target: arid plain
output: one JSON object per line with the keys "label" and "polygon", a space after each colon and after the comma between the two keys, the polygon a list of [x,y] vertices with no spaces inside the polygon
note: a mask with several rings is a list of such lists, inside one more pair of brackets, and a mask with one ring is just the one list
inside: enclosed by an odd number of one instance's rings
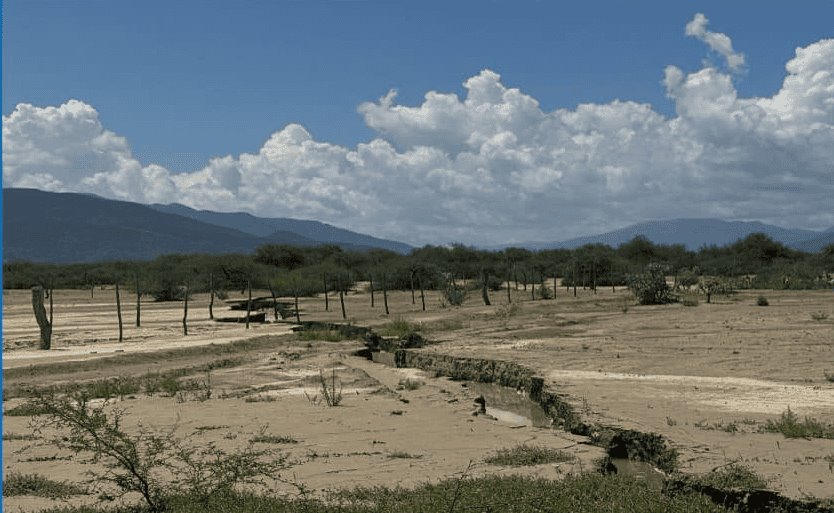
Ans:
{"label": "arid plain", "polygon": [[[360,485],[411,485],[458,475],[468,468],[471,475],[518,472],[556,478],[567,473],[591,470],[604,451],[583,437],[531,422],[520,396],[520,408],[494,409],[489,416],[473,416],[473,400],[483,392],[479,386],[412,369],[396,369],[355,355],[364,346],[361,340],[326,341],[292,332],[291,320],[259,324],[219,323],[208,319],[208,297],[199,295],[189,302],[189,336],[182,335],[182,303],[142,302],[142,327],[134,327],[135,299],[123,294],[124,341],[119,342],[113,289],[55,292],[53,349],[37,351],[38,332],[28,291],[5,291],[3,311],[4,413],[25,402],[26,387],[76,384],[118,378],[171,374],[201,386],[178,394],[135,392],[114,400],[126,411],[128,424],[162,431],[176,426],[175,435],[195,445],[241,446],[252,439],[288,455],[287,468],[269,486],[283,493],[298,493],[300,484],[315,491]],[[788,410],[832,424],[834,418],[834,313],[834,291],[745,291],[692,305],[637,306],[627,289],[570,292],[557,287],[554,299],[532,301],[527,290],[512,290],[513,304],[508,306],[506,290],[492,292],[492,306],[485,306],[476,292],[460,307],[445,307],[436,293],[427,293],[425,312],[407,291],[389,293],[390,314],[385,316],[380,293],[371,309],[370,295],[361,287],[345,296],[348,322],[384,332],[394,320],[415,327],[430,344],[415,351],[517,362],[544,378],[548,387],[565,394],[584,420],[662,434],[679,453],[679,469],[685,473],[704,473],[735,461],[750,467],[768,481],[769,487],[791,497],[834,498],[834,440],[814,438],[790,438],[761,429]],[[30,417],[4,415],[4,472],[38,473],[54,479],[81,482],[88,467],[77,456],[45,443],[48,432],[31,437]],[[575,458],[562,463],[516,468],[486,464],[484,459],[499,449],[529,444],[564,450]],[[337,299],[332,298],[327,312],[323,296],[300,299],[301,320],[344,323]],[[61,503],[48,498],[4,496],[4,509],[31,511]],[[341,405],[329,408],[320,398],[320,375],[341,384]],[[215,316],[244,315],[229,311],[218,300]],[[93,494],[64,500],[73,503],[97,501]],[[758,295],[766,295],[770,306],[756,306]],[[245,299],[234,292],[230,300]]]}

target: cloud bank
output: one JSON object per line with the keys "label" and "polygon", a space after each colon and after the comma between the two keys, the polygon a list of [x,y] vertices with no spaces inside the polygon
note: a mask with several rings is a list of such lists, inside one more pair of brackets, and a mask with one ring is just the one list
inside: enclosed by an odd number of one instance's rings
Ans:
{"label": "cloud bank", "polygon": [[[418,244],[458,241],[481,244],[560,239],[607,230],[642,220],[677,217],[714,217],[760,220],[788,226],[822,228],[834,225],[834,38],[799,48],[786,66],[786,76],[780,90],[771,97],[739,98],[730,74],[710,65],[688,75],[675,66],[666,67],[663,83],[677,113],[667,118],[647,104],[619,101],[544,112],[534,97],[504,85],[496,72],[487,69],[464,81],[465,96],[429,91],[420,105],[397,105],[394,90],[376,101],[361,104],[357,110],[376,135],[371,141],[350,148],[315,140],[303,126],[292,124],[271,135],[258,152],[217,157],[195,172],[174,173],[158,165],[143,165],[133,157],[126,139],[104,128],[94,107],[73,99],[60,106],[38,107],[23,103],[3,119],[3,186],[91,192],[107,197],[143,202],[181,203],[197,208],[224,211],[248,211],[258,215],[312,218],[372,234]],[[745,63],[726,35],[706,31],[707,19],[699,13],[685,29],[726,58],[730,73]]]}

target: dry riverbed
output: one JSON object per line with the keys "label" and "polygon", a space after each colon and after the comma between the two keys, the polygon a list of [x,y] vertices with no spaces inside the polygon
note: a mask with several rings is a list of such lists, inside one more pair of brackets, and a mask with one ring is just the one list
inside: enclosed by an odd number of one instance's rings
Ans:
{"label": "dry riverbed", "polygon": [[[182,370],[183,379],[210,380],[211,398],[149,396],[140,391],[118,401],[131,422],[162,430],[176,425],[175,435],[199,445],[212,441],[230,449],[257,437],[285,441],[268,445],[287,454],[292,464],[271,487],[284,493],[297,493],[292,481],[317,490],[375,484],[408,485],[457,475],[472,462],[472,474],[519,472],[555,478],[566,473],[588,471],[603,453],[579,437],[507,417],[473,416],[474,387],[414,370],[385,367],[354,355],[361,341],[304,341],[282,322],[251,325],[210,322],[205,296],[189,303],[189,336],[182,336],[182,303],[142,303],[142,328],[133,327],[135,303],[123,296],[125,340],[119,344],[113,290],[96,290],[94,299],[82,291],[56,291],[53,350],[37,351],[37,329],[27,291],[4,291],[3,366],[10,395],[28,385],[65,384],[113,377]],[[771,487],[793,497],[834,497],[834,441],[821,439],[786,439],[780,434],[758,432],[788,408],[800,415],[834,423],[834,386],[825,375],[834,372],[834,292],[747,292],[698,306],[636,307],[625,290],[579,291],[578,299],[559,288],[556,299],[531,301],[527,291],[513,291],[516,307],[506,306],[506,292],[493,293],[493,306],[485,307],[474,293],[461,308],[443,307],[437,294],[428,294],[426,312],[404,292],[389,293],[390,317],[383,314],[381,296],[372,310],[369,293],[358,291],[346,296],[347,317],[356,325],[381,327],[397,317],[419,326],[424,337],[437,343],[419,351],[519,362],[544,377],[549,388],[569,394],[574,407],[588,420],[663,434],[680,453],[681,471],[699,473],[738,460],[767,478]],[[79,481],[86,465],[38,439],[28,439],[30,417],[4,416],[4,434],[4,460],[4,472],[38,473],[57,480]],[[566,450],[574,459],[564,463],[518,468],[496,467],[482,461],[494,451],[524,443]],[[338,302],[331,297],[329,312],[322,297],[301,299],[302,320],[343,322]],[[343,400],[339,407],[327,407],[320,399],[320,372],[341,384]],[[26,497],[4,497],[4,507],[34,511],[56,501]],[[758,293],[767,295],[770,307],[754,306]],[[6,411],[25,400],[11,397],[3,403]],[[244,315],[217,305],[215,315]],[[68,501],[92,502],[95,496],[81,496]]]}

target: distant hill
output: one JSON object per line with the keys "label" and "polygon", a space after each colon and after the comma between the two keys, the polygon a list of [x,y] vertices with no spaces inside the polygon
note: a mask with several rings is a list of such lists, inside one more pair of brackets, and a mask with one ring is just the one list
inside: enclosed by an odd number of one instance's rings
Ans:
{"label": "distant hill", "polygon": [[306,246],[317,245],[327,242],[337,244],[347,249],[367,249],[380,246],[352,244],[314,239],[293,231],[274,229],[266,236],[258,236],[240,230],[200,221],[189,217],[161,211],[142,204],[106,199],[87,194],[46,192],[32,189],[3,189],[3,262],[26,260],[36,262],[65,263],[110,260],[145,260],[169,253],[249,253],[263,244],[276,243]]}
{"label": "distant hill", "polygon": [[378,238],[335,227],[331,225],[317,221],[286,218],[267,218],[259,217],[246,213],[224,213],[202,210],[197,210],[178,204],[163,205],[155,204],[150,206],[159,211],[179,215],[207,223],[237,230],[260,237],[268,237],[274,235],[276,231],[280,232],[301,234],[306,238],[316,242],[343,245],[360,248],[380,248],[403,254],[409,253],[413,248],[407,244]]}
{"label": "distant hill", "polygon": [[815,253],[820,251],[826,246],[834,244],[834,227],[833,227],[815,237],[801,242],[794,247],[803,251]]}
{"label": "distant hill", "polygon": [[723,246],[732,243],[753,233],[760,232],[790,247],[807,251],[816,252],[829,243],[834,242],[834,228],[825,232],[797,229],[787,229],[758,222],[727,221],[716,219],[676,219],[665,221],[651,221],[632,225],[616,230],[598,235],[582,237],[559,242],[532,242],[515,245],[531,249],[577,248],[587,244],[601,243],[616,247],[640,235],[657,244],[681,244],[693,251],[705,245]]}

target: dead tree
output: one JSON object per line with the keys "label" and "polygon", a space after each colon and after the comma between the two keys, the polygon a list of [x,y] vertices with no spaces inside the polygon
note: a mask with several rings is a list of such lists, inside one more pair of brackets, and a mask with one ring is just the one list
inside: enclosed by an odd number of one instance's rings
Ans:
{"label": "dead tree", "polygon": [[294,299],[295,315],[297,324],[301,324],[300,317],[299,303],[298,296],[298,290],[297,279],[293,277],[293,289]]}
{"label": "dead tree", "polygon": [[250,329],[250,319],[252,299],[251,282],[247,279],[247,284],[248,296],[246,313],[245,326],[246,329]]}
{"label": "dead tree", "polygon": [[506,276],[507,288],[507,294],[508,304],[512,304],[511,289],[511,274],[509,270],[508,268]]}
{"label": "dead tree", "polygon": [[325,273],[324,272],[322,276],[323,280],[324,291],[325,303],[325,311],[329,311],[328,285],[327,282],[327,274]]}
{"label": "dead tree", "polygon": [[410,274],[410,287],[411,291],[412,305],[416,304],[415,295],[414,279],[415,271],[411,269]]}
{"label": "dead tree", "polygon": [[115,288],[116,302],[118,322],[119,334],[118,342],[123,342],[123,324],[121,312],[120,295],[120,290],[118,280],[115,284]]}
{"label": "dead tree", "polygon": [[277,300],[274,288],[271,282],[268,280],[268,284],[272,299],[273,315],[276,322],[279,317],[279,313],[277,304]]}
{"label": "dead tree", "polygon": [[50,280],[49,299],[49,323],[51,327],[53,324],[53,308],[54,288],[54,280]]}
{"label": "dead tree", "polygon": [[531,300],[535,301],[536,298],[535,293],[535,282],[531,272],[531,278],[530,276],[531,282]]}
{"label": "dead tree", "polygon": [[209,317],[212,321],[214,319],[213,314],[213,306],[215,294],[213,280],[213,273],[210,273],[209,280],[210,298],[209,307],[208,305],[209,313]]}
{"label": "dead tree", "polygon": [[491,306],[491,304],[488,292],[488,285],[487,287],[488,279],[488,273],[483,269],[481,273],[482,275],[482,298],[486,306]]}
{"label": "dead tree", "polygon": [[591,282],[591,286],[594,293],[595,294],[597,293],[596,280],[596,261],[594,258],[592,261]]}
{"label": "dead tree", "polygon": [[374,286],[373,281],[373,275],[371,274],[370,273],[369,278],[370,293],[371,299],[371,307],[374,308],[375,306]]}
{"label": "dead tree", "polygon": [[577,273],[576,264],[574,261],[573,272],[573,293],[574,297],[577,297]]}
{"label": "dead tree", "polygon": [[[51,340],[52,330],[51,313],[48,319],[44,304],[44,296],[45,292],[43,286],[36,286],[31,289],[32,293],[32,303],[35,317],[39,327],[40,333],[40,338],[39,349],[48,351],[51,347]],[[50,297],[50,311],[52,310],[51,305],[51,294]]]}
{"label": "dead tree", "polygon": [[142,296],[139,282],[138,273],[135,277],[136,297],[136,322],[135,324],[137,328],[141,327],[141,296]]}
{"label": "dead tree", "polygon": [[422,307],[422,311],[426,311],[426,306],[425,299],[424,290],[422,282],[422,278],[418,278],[418,282],[420,293]]}
{"label": "dead tree", "polygon": [[184,291],[184,311],[182,323],[183,327],[183,335],[186,336],[188,335],[187,325],[188,305],[189,291],[189,287],[187,283],[186,283]]}
{"label": "dead tree", "polygon": [[344,297],[344,288],[341,282],[341,275],[338,280],[339,296],[341,307],[342,316],[343,320],[347,320],[346,311]]}
{"label": "dead tree", "polygon": [[386,275],[384,272],[382,275],[383,294],[385,314],[389,316],[389,310],[387,294],[387,286]]}

